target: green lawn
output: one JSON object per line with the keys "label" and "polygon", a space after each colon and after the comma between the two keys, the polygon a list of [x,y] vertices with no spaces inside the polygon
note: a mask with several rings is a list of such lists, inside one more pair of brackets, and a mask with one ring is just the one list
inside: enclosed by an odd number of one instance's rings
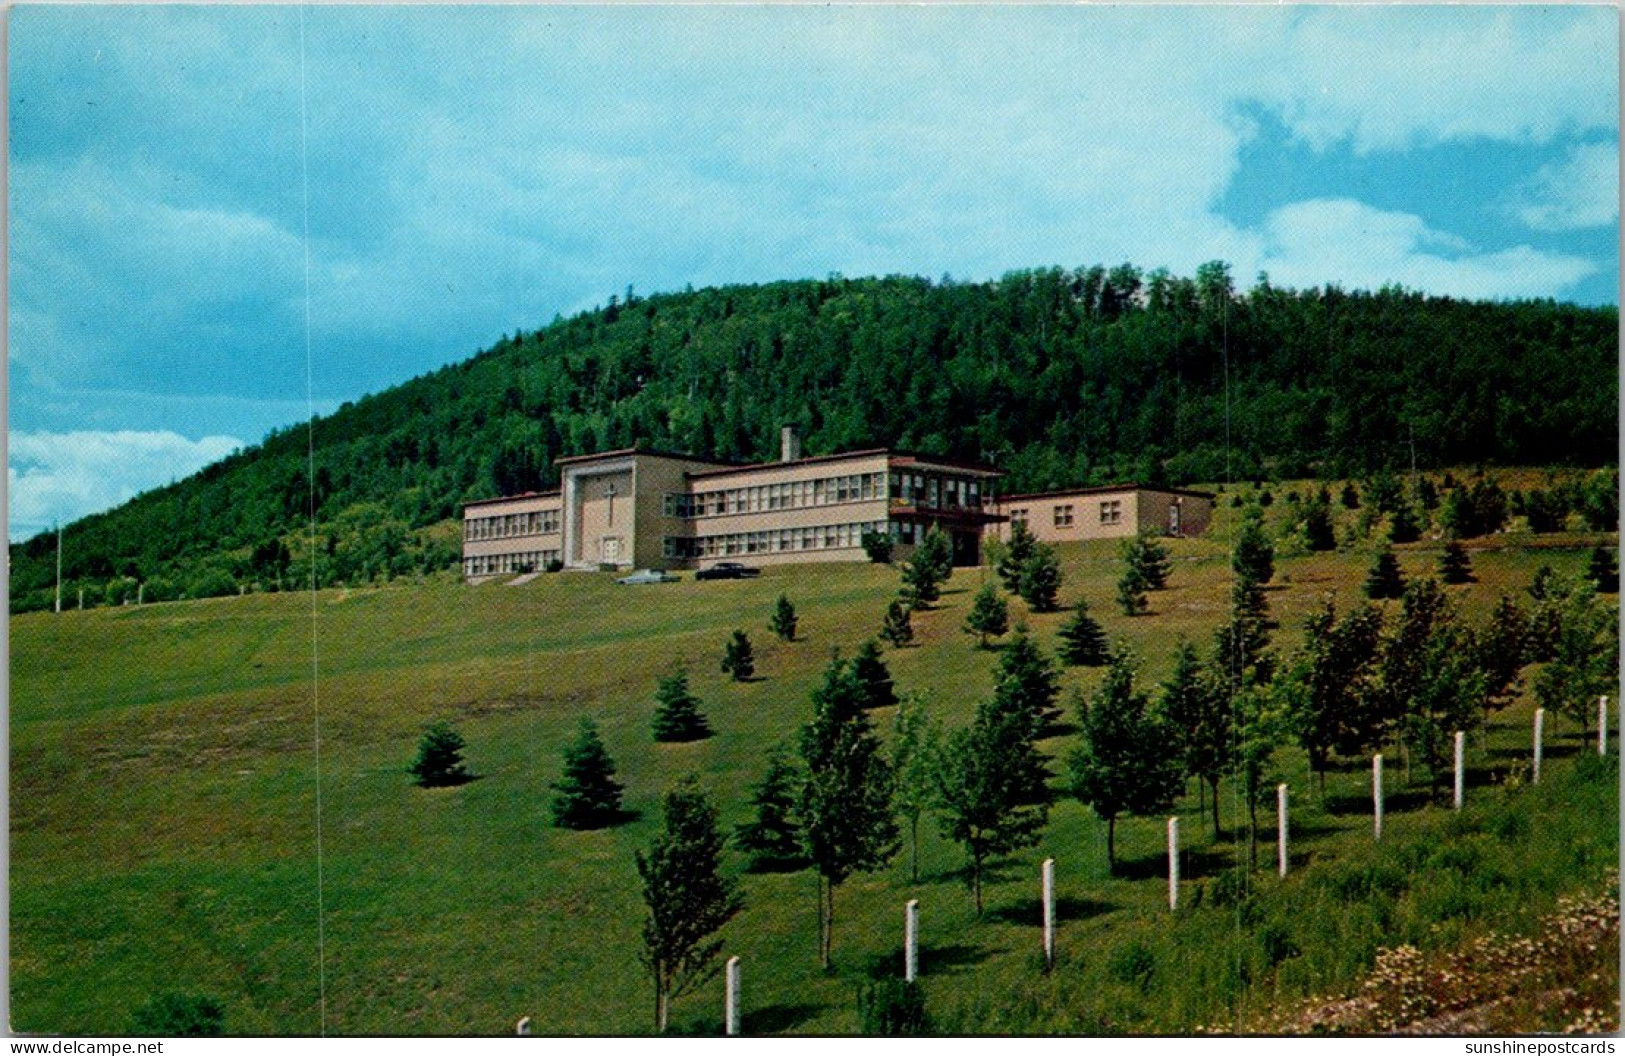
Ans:
{"label": "green lawn", "polygon": [[[736,824],[770,745],[793,738],[833,648],[848,654],[878,627],[897,572],[867,564],[771,568],[757,581],[619,587],[603,574],[554,574],[520,587],[443,582],[20,616],[11,621],[12,1028],[23,1032],[120,1033],[142,1001],[167,990],[211,994],[223,1001],[232,1033],[505,1033],[525,1014],[545,1033],[647,1032],[653,998],[636,960],[642,909],[632,854],[653,836],[662,791],[694,771]],[[1296,874],[1280,885],[1266,866],[1239,900],[1220,876],[1233,855],[1185,802],[1187,906],[1170,922],[1162,879],[1162,819],[1119,823],[1120,876],[1107,876],[1103,826],[1070,799],[1056,806],[1042,844],[1001,866],[980,922],[958,877],[959,852],[923,824],[921,883],[910,884],[907,860],[844,885],[837,900],[836,975],[818,971],[813,874],[745,876],[746,908],[724,931],[744,967],[747,1031],[855,1031],[854,990],[862,978],[898,965],[903,902],[920,899],[928,1009],[949,1030],[1178,1031],[1225,1023],[1264,1002],[1337,988],[1365,968],[1378,943],[1442,943],[1532,917],[1618,857],[1615,771],[1576,763],[1578,732],[1551,718],[1550,778],[1539,789],[1495,789],[1527,753],[1529,703],[1522,699],[1473,740],[1471,808],[1465,817],[1422,805],[1396,762],[1387,838],[1372,850],[1363,764],[1332,775],[1324,803],[1309,791],[1300,753],[1281,753],[1297,797]],[[1151,595],[1151,615],[1126,619],[1115,608],[1116,545],[1064,547],[1065,602],[1086,598],[1112,638],[1135,646],[1146,686],[1165,676],[1181,635],[1206,648],[1228,605],[1227,507],[1207,540],[1174,541],[1171,588]],[[989,689],[995,656],[959,629],[980,573],[958,570],[937,610],[915,616],[916,645],[886,654],[899,688],[923,691],[946,724],[962,724]],[[577,833],[548,827],[549,785],[580,715],[597,719],[639,819],[611,830]],[[1369,552],[1281,557],[1270,596],[1279,649],[1295,646],[1303,616],[1331,591],[1343,607],[1357,599]],[[1539,563],[1580,570],[1596,537],[1507,537],[1472,552],[1479,583],[1449,590],[1478,619],[1502,592],[1521,591]],[[479,780],[452,790],[421,791],[403,773],[422,726],[439,717],[456,722]],[[717,736],[688,745],[655,745],[649,733],[655,682],[683,661]],[[1037,862],[1057,859],[1061,962],[1050,977],[1038,965]],[[759,681],[728,684],[717,669],[725,639],[736,626],[752,634]],[[679,1029],[712,1029],[720,1017],[721,981],[675,1006]],[[781,591],[802,617],[796,643],[775,642],[765,624]],[[1406,574],[1432,572],[1438,543],[1400,547]],[[1047,648],[1066,613],[1027,617]],[[1101,673],[1070,668],[1064,683],[1090,691]],[[1458,848],[1455,866],[1430,860],[1439,847]],[[1226,788],[1226,825],[1242,813]]]}

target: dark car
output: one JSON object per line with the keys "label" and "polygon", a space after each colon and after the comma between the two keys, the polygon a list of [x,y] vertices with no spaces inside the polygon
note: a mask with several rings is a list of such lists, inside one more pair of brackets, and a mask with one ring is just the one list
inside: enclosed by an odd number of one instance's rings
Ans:
{"label": "dark car", "polygon": [[756,577],[760,575],[760,569],[746,566],[736,562],[722,562],[715,565],[698,571],[695,575],[695,580],[713,580],[738,579]]}

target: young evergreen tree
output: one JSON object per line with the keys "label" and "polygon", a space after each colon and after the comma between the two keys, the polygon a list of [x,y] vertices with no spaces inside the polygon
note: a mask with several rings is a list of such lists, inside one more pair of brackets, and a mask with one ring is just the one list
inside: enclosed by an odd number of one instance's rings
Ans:
{"label": "young evergreen tree", "polygon": [[1413,758],[1429,775],[1431,792],[1438,798],[1452,765],[1454,732],[1474,729],[1481,720],[1488,697],[1486,674],[1476,665],[1470,633],[1458,624],[1447,600],[1424,643],[1420,661],[1416,666],[1416,678],[1400,721],[1401,735]]}
{"label": "young evergreen tree", "polygon": [[1619,594],[1619,573],[1616,555],[1612,548],[1605,546],[1597,546],[1591,553],[1587,576],[1599,594]]}
{"label": "young evergreen tree", "polygon": [[415,778],[415,783],[422,787],[442,787],[462,784],[470,779],[462,757],[465,740],[447,721],[435,721],[426,728],[419,742],[416,757],[406,770]]}
{"label": "young evergreen tree", "polygon": [[712,937],[741,910],[744,901],[735,881],[721,871],[724,841],[718,826],[717,810],[691,778],[664,796],[662,808],[664,826],[647,851],[635,853],[635,864],[642,883],[647,915],[642,930],[640,961],[652,977],[655,993],[655,1022],[657,1031],[664,1032],[668,1026],[671,1001],[715,976],[722,941]]}
{"label": "young evergreen tree", "polygon": [[950,578],[952,571],[952,555],[949,540],[941,529],[934,525],[928,529],[903,567],[901,593],[912,609],[926,608],[940,597],[941,585]]}
{"label": "young evergreen tree", "polygon": [[795,639],[798,621],[796,611],[786,595],[780,594],[769,623],[769,629],[782,641],[789,642]]}
{"label": "young evergreen tree", "polygon": [[1307,549],[1316,552],[1334,551],[1336,545],[1334,529],[1330,508],[1325,501],[1317,499],[1307,505],[1302,522]]}
{"label": "young evergreen tree", "polygon": [[1133,617],[1144,613],[1147,609],[1146,589],[1142,574],[1132,566],[1128,566],[1117,583],[1118,594],[1117,599],[1125,615]]}
{"label": "young evergreen tree", "polygon": [[1132,538],[1124,541],[1121,547],[1121,554],[1127,566],[1137,572],[1146,590],[1160,590],[1165,588],[1171,565],[1168,551],[1153,534],[1143,531]]}
{"label": "young evergreen tree", "polygon": [[1003,635],[1009,628],[1008,607],[994,580],[986,580],[976,595],[963,627],[965,632],[980,635],[979,647],[986,649],[989,636]]}
{"label": "young evergreen tree", "polygon": [[863,695],[863,706],[866,711],[893,706],[898,700],[889,670],[881,656],[880,648],[873,639],[863,641],[851,663],[851,671]]}
{"label": "young evergreen tree", "polygon": [[1035,741],[1045,735],[1049,728],[1062,715],[1056,704],[1060,692],[1059,678],[1053,663],[1043,652],[1024,626],[1018,626],[1015,633],[1000,655],[994,674],[995,699],[1007,705],[1011,713],[1028,716],[1030,739]]}
{"label": "young evergreen tree", "polygon": [[1412,506],[1407,502],[1401,501],[1394,510],[1390,525],[1390,538],[1393,543],[1407,543],[1414,542],[1421,537],[1421,525]]}
{"label": "young evergreen tree", "polygon": [[737,629],[725,648],[725,653],[720,669],[734,681],[742,682],[750,679],[754,674],[754,658],[752,646],[745,632]]}
{"label": "young evergreen tree", "polygon": [[1258,863],[1259,828],[1258,811],[1276,783],[1273,765],[1275,752],[1286,739],[1290,727],[1285,708],[1267,684],[1250,674],[1228,700],[1233,722],[1231,770],[1248,811],[1249,865],[1256,870]]}
{"label": "young evergreen tree", "polygon": [[1214,839],[1222,838],[1219,784],[1228,764],[1231,736],[1230,712],[1219,686],[1202,669],[1195,647],[1182,641],[1176,653],[1174,673],[1162,686],[1161,708],[1178,740],[1183,771],[1206,785],[1210,792]]}
{"label": "young evergreen tree", "polygon": [[1036,543],[1033,555],[1021,566],[1016,591],[1034,612],[1053,612],[1057,606],[1057,598],[1062,582],[1062,573],[1053,547]]}
{"label": "young evergreen tree", "polygon": [[1235,541],[1232,556],[1232,566],[1236,577],[1259,585],[1267,583],[1273,578],[1274,564],[1274,549],[1268,538],[1263,525],[1262,512],[1256,507],[1250,507],[1244,513],[1243,520]]}
{"label": "young evergreen tree", "polygon": [[761,781],[752,787],[748,802],[752,811],[751,819],[737,827],[735,845],[748,856],[750,869],[754,871],[775,871],[802,867],[805,863],[802,853],[800,827],[795,816],[797,794],[802,779],[786,748],[780,744],[769,751],[767,758],[768,765]]}
{"label": "young evergreen tree", "polygon": [[942,753],[942,732],[940,726],[929,718],[924,699],[917,694],[907,694],[900,702],[894,721],[891,762],[895,780],[894,804],[899,816],[909,823],[911,881],[919,882],[919,820],[936,801],[938,778]]}
{"label": "young evergreen tree", "polygon": [[1379,553],[1369,572],[1363,588],[1367,597],[1375,600],[1400,598],[1404,592],[1406,583],[1397,560],[1391,549],[1385,547]]}
{"label": "young evergreen tree", "polygon": [[846,663],[835,659],[827,670],[824,683],[813,695],[814,717],[801,733],[801,751],[805,776],[800,798],[803,846],[820,877],[820,961],[825,970],[831,966],[836,891],[853,873],[872,871],[885,865],[898,850],[898,833],[892,809],[893,774],[863,707],[866,695]]}
{"label": "young evergreen tree", "polygon": [[1446,584],[1459,585],[1475,581],[1470,559],[1464,547],[1454,539],[1447,541],[1439,559],[1438,569],[1441,580]]}
{"label": "young evergreen tree", "polygon": [[1002,554],[996,565],[996,571],[1006,590],[1019,595],[1022,571],[1037,552],[1039,544],[1030,531],[1025,521],[1017,520],[1012,523],[1009,540],[1005,543]]}
{"label": "young evergreen tree", "polygon": [[900,648],[913,640],[910,608],[900,600],[894,599],[888,607],[879,636],[895,648]]}
{"label": "young evergreen tree", "polygon": [[700,708],[700,703],[690,690],[685,672],[680,669],[661,679],[656,690],[656,708],[652,723],[654,739],[658,742],[687,742],[707,738],[712,732]]}
{"label": "young evergreen tree", "polygon": [[1097,621],[1088,613],[1087,602],[1080,600],[1072,616],[1057,632],[1062,644],[1059,654],[1068,665],[1094,667],[1105,666],[1109,661],[1107,637]]}
{"label": "young evergreen tree", "polygon": [[1025,717],[989,700],[979,706],[970,727],[949,734],[938,772],[938,798],[942,835],[964,846],[967,861],[966,880],[972,892],[978,917],[983,912],[983,875],[989,860],[1035,844],[1047,819],[1047,801],[1030,799],[1033,772],[1041,765],[1032,746]]}
{"label": "young evergreen tree", "polygon": [[581,830],[603,827],[620,820],[622,785],[614,779],[615,766],[599,735],[595,724],[589,719],[582,719],[576,740],[565,749],[562,778],[550,786],[556,791],[550,807],[555,827]]}
{"label": "young evergreen tree", "polygon": [[1147,696],[1134,690],[1134,661],[1126,651],[1117,651],[1104,681],[1081,718],[1082,746],[1071,758],[1072,788],[1075,796],[1108,823],[1108,862],[1115,872],[1115,822],[1124,814],[1151,814],[1169,809],[1182,789],[1184,779],[1177,738],[1171,735],[1163,718],[1150,709]]}

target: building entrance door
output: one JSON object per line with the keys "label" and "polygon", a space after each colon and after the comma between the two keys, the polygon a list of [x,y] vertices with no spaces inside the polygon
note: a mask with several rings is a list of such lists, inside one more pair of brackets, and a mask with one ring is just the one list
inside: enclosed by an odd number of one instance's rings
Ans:
{"label": "building entrance door", "polygon": [[1170,534],[1177,536],[1180,532],[1181,507],[1177,502],[1169,506],[1169,518],[1168,529]]}

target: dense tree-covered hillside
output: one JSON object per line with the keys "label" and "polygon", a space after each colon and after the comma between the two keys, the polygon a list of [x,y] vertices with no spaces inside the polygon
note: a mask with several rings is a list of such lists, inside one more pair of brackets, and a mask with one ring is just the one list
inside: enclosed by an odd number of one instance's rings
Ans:
{"label": "dense tree-covered hillside", "polygon": [[[986,284],[904,278],[783,282],[611,300],[607,307],[503,340],[475,357],[354,403],[314,423],[314,478],[303,422],[184,480],[67,527],[63,577],[99,601],[118,601],[140,581],[148,599],[308,582],[314,498],[317,577],[327,583],[445,567],[458,555],[452,519],[463,500],[540,487],[555,480],[554,457],[641,443],[731,458],[771,458],[781,423],[799,424],[809,454],[883,445],[995,461],[1011,470],[1007,488],[1032,489],[1130,478],[1174,482],[1281,475],[1360,473],[1389,464],[1606,465],[1616,458],[1617,308],[1584,308],[1547,301],[1476,303],[1388,289],[1375,293],[1275,288],[1265,280],[1238,292],[1224,264],[1212,263],[1189,279],[1128,267],[1018,272]],[[12,609],[45,606],[54,577],[54,537],[43,536],[12,547]]]}

